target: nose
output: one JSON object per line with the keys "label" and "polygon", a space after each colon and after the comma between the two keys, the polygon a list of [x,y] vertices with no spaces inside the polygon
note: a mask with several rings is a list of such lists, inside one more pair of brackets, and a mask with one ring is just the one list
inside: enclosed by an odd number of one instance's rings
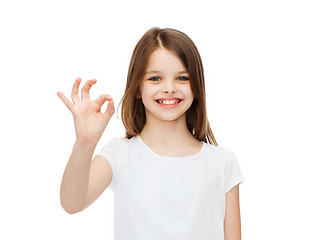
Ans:
{"label": "nose", "polygon": [[176,92],[175,85],[173,80],[167,80],[164,82],[163,89],[164,93],[172,94]]}

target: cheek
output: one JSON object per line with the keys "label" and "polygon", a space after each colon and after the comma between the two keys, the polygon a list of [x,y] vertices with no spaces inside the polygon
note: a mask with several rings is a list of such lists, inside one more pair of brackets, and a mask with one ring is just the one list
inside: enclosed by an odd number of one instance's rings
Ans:
{"label": "cheek", "polygon": [[141,94],[145,99],[145,97],[148,98],[152,98],[160,91],[160,87],[159,85],[155,86],[157,85],[152,86],[154,85],[145,85],[141,88],[140,89]]}
{"label": "cheek", "polygon": [[192,98],[193,100],[194,96],[190,87],[189,85],[188,87],[184,89],[184,92],[188,98]]}
{"label": "cheek", "polygon": [[146,94],[147,96],[146,91],[146,87],[145,89],[142,83],[139,88],[139,93],[141,97],[141,98],[145,98]]}
{"label": "cheek", "polygon": [[146,88],[141,90],[141,94],[142,98],[146,99],[150,97],[150,93],[149,92]]}

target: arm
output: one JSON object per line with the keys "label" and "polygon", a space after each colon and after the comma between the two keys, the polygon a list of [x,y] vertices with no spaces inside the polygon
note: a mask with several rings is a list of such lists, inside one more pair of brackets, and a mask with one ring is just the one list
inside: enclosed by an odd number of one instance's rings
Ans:
{"label": "arm", "polygon": [[85,209],[99,197],[111,182],[113,174],[112,169],[108,161],[101,156],[95,156],[92,161],[91,158],[95,148],[93,144],[80,144],[76,142],[74,145],[72,153],[70,157],[63,176],[61,184],[60,193],[61,204],[65,211],[71,214],[79,212]]}
{"label": "arm", "polygon": [[[92,155],[97,144],[114,111],[113,99],[108,95],[102,95],[94,101],[90,100],[89,94],[89,90],[96,80],[88,80],[81,91],[81,100],[78,95],[78,88],[81,80],[77,78],[72,90],[72,97],[73,103],[68,100],[60,91],[58,95],[73,115],[74,119],[76,135],[76,140],[70,157],[63,175],[60,190],[60,198],[62,207],[69,213],[75,213],[81,211],[95,201],[108,185],[112,178],[112,170],[109,163],[101,156],[96,156],[92,161]],[[107,109],[102,115],[101,107],[107,99],[109,102]]]}
{"label": "arm", "polygon": [[239,185],[234,186],[229,192],[226,193],[226,208],[224,224],[224,230],[225,240],[241,240],[241,221],[240,216],[239,195]]}
{"label": "arm", "polygon": [[88,189],[89,177],[89,172],[93,153],[96,145],[86,144],[80,144],[76,142],[74,145],[72,152],[64,172],[62,179],[60,190],[60,198],[62,207],[69,213],[74,213],[83,210],[86,203]]}

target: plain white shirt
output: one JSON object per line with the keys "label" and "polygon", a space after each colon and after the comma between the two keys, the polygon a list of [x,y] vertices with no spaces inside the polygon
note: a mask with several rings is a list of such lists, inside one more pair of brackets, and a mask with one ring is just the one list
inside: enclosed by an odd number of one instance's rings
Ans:
{"label": "plain white shirt", "polygon": [[130,139],[114,137],[96,154],[105,157],[110,164],[113,172],[113,177],[109,187],[114,192],[114,240],[224,240],[225,194],[235,186],[244,180],[234,153],[229,148],[211,145],[204,142],[200,151],[192,156],[182,157],[172,157],[160,156],[153,151],[137,136]]}

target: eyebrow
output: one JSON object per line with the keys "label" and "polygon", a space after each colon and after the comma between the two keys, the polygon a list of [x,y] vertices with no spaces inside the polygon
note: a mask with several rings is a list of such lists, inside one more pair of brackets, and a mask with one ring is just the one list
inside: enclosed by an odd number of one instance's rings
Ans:
{"label": "eyebrow", "polygon": [[[156,73],[162,73],[162,72],[155,70],[149,70],[151,71],[146,71],[145,74]],[[185,71],[180,71],[176,73],[180,74],[187,73],[188,75],[188,72],[184,70]]]}

